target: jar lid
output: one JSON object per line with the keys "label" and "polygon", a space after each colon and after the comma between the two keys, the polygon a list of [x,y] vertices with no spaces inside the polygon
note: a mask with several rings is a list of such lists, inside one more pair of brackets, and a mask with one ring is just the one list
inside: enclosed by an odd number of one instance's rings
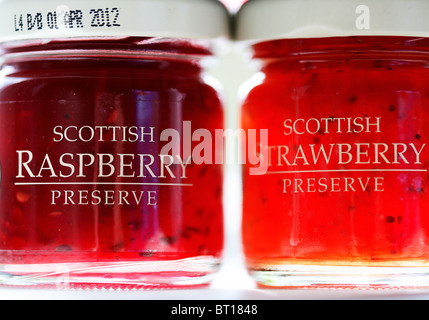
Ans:
{"label": "jar lid", "polygon": [[373,0],[369,1],[355,0],[250,0],[240,9],[236,17],[236,39],[241,40],[247,40],[260,41],[287,38],[308,38],[342,36],[410,36],[425,37],[429,36],[429,20],[427,16],[429,12],[429,0]]}
{"label": "jar lid", "polygon": [[202,39],[209,39],[229,36],[229,13],[222,3],[216,0],[38,0],[0,0],[0,42],[19,40],[83,37],[156,37]]}

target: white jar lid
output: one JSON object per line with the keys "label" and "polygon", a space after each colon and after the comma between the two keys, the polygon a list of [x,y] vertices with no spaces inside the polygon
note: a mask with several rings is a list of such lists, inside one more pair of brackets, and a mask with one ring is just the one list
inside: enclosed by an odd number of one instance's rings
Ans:
{"label": "white jar lid", "polygon": [[207,39],[229,36],[229,16],[225,7],[218,0],[0,0],[0,42],[19,40],[42,39],[79,37],[126,37],[130,36],[145,37],[163,37],[174,38]]}
{"label": "white jar lid", "polygon": [[406,36],[429,37],[429,0],[423,0],[250,0],[240,10],[237,15],[236,36],[238,40],[246,40],[259,41],[286,38],[306,38],[344,36]]}

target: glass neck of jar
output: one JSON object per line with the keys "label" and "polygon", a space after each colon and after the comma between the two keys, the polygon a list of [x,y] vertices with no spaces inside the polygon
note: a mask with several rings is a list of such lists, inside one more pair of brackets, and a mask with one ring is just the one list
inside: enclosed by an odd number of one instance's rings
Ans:
{"label": "glass neck of jar", "polygon": [[158,60],[175,60],[183,62],[198,63],[202,60],[213,57],[211,44],[208,42],[179,39],[153,38],[142,38],[131,37],[127,38],[96,38],[56,39],[45,41],[41,40],[37,41],[20,41],[0,44],[0,55],[2,58],[2,62],[43,58],[58,58],[65,57],[86,58],[84,57],[139,59]]}
{"label": "glass neck of jar", "polygon": [[311,38],[295,39],[282,39],[260,42],[253,45],[252,50],[253,58],[262,62],[263,68],[271,64],[281,60],[302,60],[326,58],[339,58],[343,55],[348,57],[353,56],[357,58],[364,58],[369,55],[374,56],[379,55],[387,60],[393,57],[400,58],[414,58],[418,55],[428,55],[429,51],[429,38],[393,36],[353,36],[349,37]]}

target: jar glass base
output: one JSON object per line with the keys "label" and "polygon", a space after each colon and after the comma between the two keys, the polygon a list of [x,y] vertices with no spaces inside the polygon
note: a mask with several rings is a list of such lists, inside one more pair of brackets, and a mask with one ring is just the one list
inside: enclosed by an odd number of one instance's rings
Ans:
{"label": "jar glass base", "polygon": [[134,290],[195,288],[209,286],[220,266],[220,258],[209,256],[201,256],[178,260],[155,261],[139,262],[134,261],[128,262],[93,262],[71,263],[25,264],[0,264],[0,286],[67,289],[130,289]]}
{"label": "jar glass base", "polygon": [[353,289],[382,289],[405,288],[429,288],[429,267],[414,267],[406,266],[402,267],[382,266],[336,266],[314,265],[283,265],[281,266],[266,266],[263,268],[249,268],[249,273],[260,287],[305,289],[310,288]]}

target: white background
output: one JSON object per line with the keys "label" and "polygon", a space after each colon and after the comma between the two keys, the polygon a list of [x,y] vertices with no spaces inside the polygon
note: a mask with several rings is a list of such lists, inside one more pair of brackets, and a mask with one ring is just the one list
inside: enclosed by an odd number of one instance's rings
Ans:
{"label": "white background", "polygon": [[[241,183],[239,171],[236,165],[227,165],[225,169],[226,174],[225,181],[225,220],[226,242],[223,265],[218,276],[210,288],[193,290],[143,291],[68,291],[34,290],[0,289],[0,299],[104,299],[108,300],[135,299],[155,299],[159,300],[182,299],[210,300],[215,299],[229,299],[233,300],[244,299],[262,300],[267,299],[417,299],[429,299],[429,291],[415,291],[411,290],[405,291],[396,290],[388,291],[332,290],[313,291],[307,290],[258,290],[248,275],[244,265],[243,260],[240,237],[241,209]],[[239,99],[237,93],[241,84],[252,76],[256,70],[254,66],[250,66],[243,54],[242,47],[235,45],[230,45],[222,53],[221,60],[210,69],[210,73],[220,81],[224,88],[224,96],[227,115],[227,127],[234,128],[238,126],[239,110]],[[232,10],[236,10],[243,0],[225,0]]]}

